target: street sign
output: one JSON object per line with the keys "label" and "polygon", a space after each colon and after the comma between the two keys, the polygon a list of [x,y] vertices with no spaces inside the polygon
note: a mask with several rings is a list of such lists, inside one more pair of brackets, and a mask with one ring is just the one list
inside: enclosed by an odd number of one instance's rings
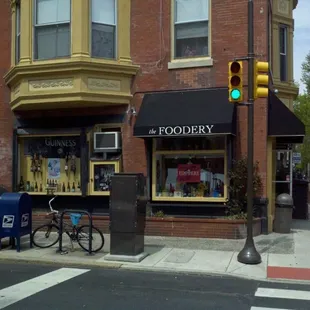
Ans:
{"label": "street sign", "polygon": [[292,159],[293,163],[296,164],[300,164],[301,162],[301,153],[297,152],[299,153],[296,152],[294,154],[293,152]]}

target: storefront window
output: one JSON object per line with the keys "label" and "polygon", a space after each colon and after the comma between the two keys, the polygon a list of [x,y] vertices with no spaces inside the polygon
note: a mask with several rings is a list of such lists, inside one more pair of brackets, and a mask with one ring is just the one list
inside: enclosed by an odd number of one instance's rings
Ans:
{"label": "storefront window", "polygon": [[115,165],[113,164],[98,164],[93,166],[94,172],[94,186],[93,191],[97,192],[98,191],[110,191],[111,181],[111,179],[115,172]]}
{"label": "storefront window", "polygon": [[156,151],[168,151],[183,150],[181,151],[190,150],[225,150],[225,137],[191,137],[189,138],[175,138],[155,139],[155,147]]}
{"label": "storefront window", "polygon": [[155,148],[153,156],[153,178],[152,195],[154,200],[169,200],[180,201],[184,200],[197,201],[212,201],[225,200],[227,197],[225,137],[221,138],[197,138],[159,139],[154,142]]}
{"label": "storefront window", "polygon": [[283,193],[292,194],[292,166],[291,157],[292,153],[291,150],[275,150],[276,165],[275,166],[275,173],[273,176],[273,181],[275,185],[276,196]]}
{"label": "storefront window", "polygon": [[28,192],[34,195],[50,195],[54,194],[61,195],[81,195],[80,180],[80,136],[62,136],[44,137],[37,137],[21,138],[19,142],[20,146],[19,163],[19,178],[18,191],[23,192]]}

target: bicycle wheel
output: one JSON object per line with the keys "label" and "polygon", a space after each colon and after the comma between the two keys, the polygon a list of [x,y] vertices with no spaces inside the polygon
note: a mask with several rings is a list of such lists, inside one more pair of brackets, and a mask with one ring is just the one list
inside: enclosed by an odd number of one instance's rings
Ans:
{"label": "bicycle wheel", "polygon": [[45,224],[40,226],[35,229],[32,235],[34,245],[40,248],[48,248],[56,244],[59,240],[59,227],[53,224]]}
{"label": "bicycle wheel", "polygon": [[[80,246],[83,250],[88,251],[89,249],[89,238],[90,226],[88,225],[82,225],[82,226],[78,228],[77,235],[77,241]],[[92,227],[92,252],[97,252],[101,250],[103,248],[104,244],[104,237],[101,231],[95,227],[93,225]]]}

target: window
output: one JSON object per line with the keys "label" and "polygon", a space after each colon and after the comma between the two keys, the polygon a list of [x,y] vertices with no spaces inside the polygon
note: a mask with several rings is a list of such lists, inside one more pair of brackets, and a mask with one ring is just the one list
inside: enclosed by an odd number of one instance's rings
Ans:
{"label": "window", "polygon": [[201,56],[208,56],[209,54],[208,36],[209,30],[209,0],[175,0],[175,58],[189,58]]}
{"label": "window", "polygon": [[152,194],[153,200],[195,201],[213,201],[227,199],[225,147],[225,137],[207,137],[205,138],[180,138],[170,139],[168,138],[155,140],[155,150],[153,156],[153,179]]}
{"label": "window", "polygon": [[71,37],[70,27],[71,13],[71,0],[36,0],[35,13],[35,53],[34,57],[39,60],[48,59],[52,59],[60,57],[66,57],[70,55]]}
{"label": "window", "polygon": [[20,4],[19,0],[16,4],[16,21],[15,25],[16,29],[15,48],[15,60],[16,64],[19,63],[20,59],[20,31],[21,13],[20,8]]}
{"label": "window", "polygon": [[287,76],[287,67],[288,62],[287,53],[287,36],[288,30],[286,26],[280,26],[279,31],[280,41],[279,39],[280,51],[280,80],[283,81],[287,81],[288,77]]}
{"label": "window", "polygon": [[92,57],[96,57],[112,59],[116,57],[115,47],[116,43],[116,0],[92,0]]}

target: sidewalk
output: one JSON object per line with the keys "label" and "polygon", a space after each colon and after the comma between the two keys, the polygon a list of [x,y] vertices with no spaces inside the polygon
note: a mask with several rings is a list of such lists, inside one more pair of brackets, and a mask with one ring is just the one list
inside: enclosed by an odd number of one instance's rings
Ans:
{"label": "sidewalk", "polygon": [[[254,238],[256,247],[262,257],[262,263],[258,265],[248,265],[240,264],[237,260],[237,255],[244,245],[245,240],[232,240],[189,238],[157,237],[145,236],[145,250],[149,255],[139,263],[105,261],[104,256],[109,253],[110,242],[109,235],[105,235],[105,245],[103,251],[90,256],[80,249],[78,244],[74,244],[75,250],[64,255],[56,252],[57,246],[47,249],[29,248],[29,237],[23,238],[21,252],[19,253],[5,245],[9,241],[2,240],[3,248],[0,252],[0,260],[9,260],[33,262],[97,266],[113,268],[141,269],[148,270],[188,272],[237,276],[262,280],[271,279],[310,280],[310,221],[294,221],[292,232],[288,234],[276,234],[262,235]],[[66,240],[64,240],[64,249],[66,246]]]}

